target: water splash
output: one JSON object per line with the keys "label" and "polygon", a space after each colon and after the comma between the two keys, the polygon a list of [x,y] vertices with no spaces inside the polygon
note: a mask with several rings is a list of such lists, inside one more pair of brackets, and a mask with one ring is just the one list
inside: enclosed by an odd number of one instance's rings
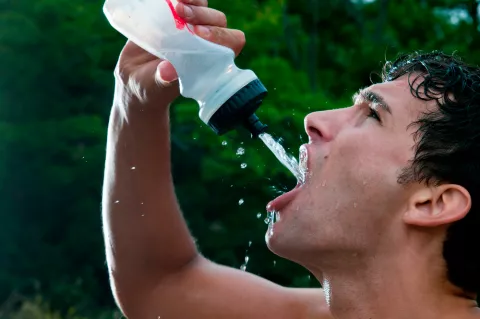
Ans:
{"label": "water splash", "polygon": [[241,166],[242,170],[243,169],[247,168],[247,164],[246,163],[242,163]]}
{"label": "water splash", "polygon": [[267,212],[267,217],[264,221],[266,224],[273,225],[275,222],[278,216],[277,215],[278,213],[274,211],[269,211],[271,212]]}
{"label": "water splash", "polygon": [[245,154],[245,149],[241,147],[239,148],[238,149],[236,153],[237,156],[241,156]]}
{"label": "water splash", "polygon": [[277,158],[296,178],[300,182],[304,183],[305,179],[304,174],[299,166],[297,159],[291,155],[288,154],[280,143],[280,142],[275,141],[271,135],[267,133],[259,134],[259,137],[264,143],[272,152]]}
{"label": "water splash", "polygon": [[228,142],[227,141],[223,141],[222,144],[223,146],[227,146],[228,144]]}

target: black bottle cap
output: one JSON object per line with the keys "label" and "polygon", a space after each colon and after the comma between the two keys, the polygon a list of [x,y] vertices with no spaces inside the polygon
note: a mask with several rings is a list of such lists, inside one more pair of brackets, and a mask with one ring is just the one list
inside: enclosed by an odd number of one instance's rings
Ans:
{"label": "black bottle cap", "polygon": [[260,80],[256,79],[245,86],[235,94],[221,106],[211,118],[208,124],[217,135],[222,135],[239,126],[243,126],[251,132],[253,137],[257,137],[266,130],[267,126],[260,122],[255,113],[262,103],[268,92]]}

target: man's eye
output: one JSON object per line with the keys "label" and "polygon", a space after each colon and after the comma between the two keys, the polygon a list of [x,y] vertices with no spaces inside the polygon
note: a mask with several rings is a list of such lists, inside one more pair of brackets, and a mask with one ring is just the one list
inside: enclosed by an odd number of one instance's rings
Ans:
{"label": "man's eye", "polygon": [[370,107],[369,108],[369,112],[368,117],[374,118],[376,120],[380,122],[381,122],[381,120],[377,111],[374,109]]}

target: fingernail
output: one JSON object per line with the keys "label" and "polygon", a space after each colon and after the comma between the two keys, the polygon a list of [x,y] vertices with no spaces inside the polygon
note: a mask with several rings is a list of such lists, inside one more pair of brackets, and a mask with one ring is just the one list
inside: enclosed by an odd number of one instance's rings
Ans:
{"label": "fingernail", "polygon": [[183,12],[184,10],[184,15],[186,18],[190,18],[193,17],[193,10],[187,5],[182,6],[184,7]]}
{"label": "fingernail", "polygon": [[195,29],[197,34],[203,37],[208,37],[211,33],[210,28],[209,28],[205,26],[196,26]]}
{"label": "fingernail", "polygon": [[170,64],[166,61],[162,61],[158,66],[158,72],[160,77],[163,82],[169,83],[176,80],[177,79],[176,75],[172,73],[172,68]]}

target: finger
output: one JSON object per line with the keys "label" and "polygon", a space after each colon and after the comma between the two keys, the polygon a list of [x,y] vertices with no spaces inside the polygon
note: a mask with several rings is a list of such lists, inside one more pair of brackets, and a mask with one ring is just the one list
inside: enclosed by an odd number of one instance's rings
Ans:
{"label": "finger", "polygon": [[222,12],[211,8],[205,7],[186,5],[179,3],[176,8],[178,15],[183,18],[189,23],[195,25],[207,25],[220,27],[227,28],[227,20],[226,15]]}
{"label": "finger", "polygon": [[180,2],[191,5],[206,7],[208,7],[208,0],[178,0],[178,2]]}
{"label": "finger", "polygon": [[209,26],[195,26],[195,33],[206,40],[213,42],[226,47],[231,48],[235,52],[235,56],[238,56],[243,49],[246,42],[245,35],[242,31],[233,29],[222,28]]}
{"label": "finger", "polygon": [[172,82],[178,79],[178,76],[172,64],[167,61],[163,61],[161,62],[160,62],[157,68],[157,72],[159,77],[162,82],[168,82],[166,83]]}

